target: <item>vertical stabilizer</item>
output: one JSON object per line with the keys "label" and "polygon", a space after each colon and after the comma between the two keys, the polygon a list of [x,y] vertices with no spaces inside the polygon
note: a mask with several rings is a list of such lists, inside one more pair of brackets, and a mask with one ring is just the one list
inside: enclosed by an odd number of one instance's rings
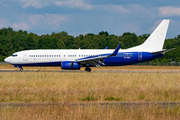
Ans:
{"label": "vertical stabilizer", "polygon": [[164,43],[167,31],[169,25],[169,21],[171,20],[163,20],[159,25],[148,38],[144,43],[138,46],[131,48],[127,49],[133,51],[134,51],[138,50],[136,51],[141,51],[154,52],[162,50],[163,48]]}

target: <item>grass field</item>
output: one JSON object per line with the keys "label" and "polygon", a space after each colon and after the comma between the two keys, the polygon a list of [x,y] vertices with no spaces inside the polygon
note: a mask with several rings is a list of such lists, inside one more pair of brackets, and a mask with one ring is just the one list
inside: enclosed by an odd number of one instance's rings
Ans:
{"label": "grass field", "polygon": [[[7,102],[20,103],[18,102],[39,103],[46,102],[50,103],[59,102],[65,103],[94,102],[143,102],[148,101],[152,102],[161,101],[180,101],[180,73],[160,73],[159,71],[179,71],[179,67],[173,66],[123,66],[121,67],[113,67],[93,68],[93,70],[134,70],[144,71],[142,70],[158,71],[152,73],[113,73],[102,72],[94,73],[80,72],[74,73],[66,72],[68,73],[60,72],[30,72],[0,73],[0,102],[4,103]],[[99,119],[180,119],[180,107],[170,108],[150,107],[132,108],[128,109],[121,107],[120,108],[114,107],[110,107],[104,108],[96,106],[90,107],[74,106],[48,106],[44,107],[38,106],[32,107],[0,107],[0,119],[27,119],[40,119],[84,119],[88,120]],[[32,70],[60,70],[59,67],[48,68],[50,67],[41,68],[34,67],[28,67],[23,69]],[[4,64],[0,66],[0,70],[9,69],[15,70],[18,68],[13,68],[13,66]]]}
{"label": "grass field", "polygon": [[91,107],[74,107],[66,106],[62,107],[52,106],[48,106],[46,107],[36,107],[10,108],[1,107],[0,110],[0,119],[5,120],[55,120],[55,119],[62,120],[97,120],[95,119],[104,120],[179,120],[180,118],[180,107],[170,108],[151,107],[133,108],[127,109],[122,107],[120,108],[112,107],[102,108],[97,106]]}
{"label": "grass field", "polygon": [[21,73],[0,73],[0,102],[71,102],[94,101],[102,102],[107,101],[180,101],[180,73],[158,73],[160,72],[154,73],[73,73],[51,72],[33,72]]}

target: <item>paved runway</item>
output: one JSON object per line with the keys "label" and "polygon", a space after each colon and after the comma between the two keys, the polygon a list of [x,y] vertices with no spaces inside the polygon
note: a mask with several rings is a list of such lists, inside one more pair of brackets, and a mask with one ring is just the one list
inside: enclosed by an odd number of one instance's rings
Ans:
{"label": "paved runway", "polygon": [[180,107],[180,102],[109,102],[105,103],[107,102],[102,103],[90,102],[85,103],[86,102],[82,103],[0,103],[0,107],[31,107],[40,106],[44,107],[49,106],[57,106],[61,107],[66,106],[79,107],[77,106],[86,107],[95,107],[93,106],[102,107],[123,107],[127,108],[138,107],[154,107],[156,106],[166,108]]}
{"label": "paved runway", "polygon": [[[121,71],[111,70],[113,71],[109,70],[103,71],[97,70],[99,71],[95,70],[90,72],[97,73],[95,72],[110,73],[180,73],[180,71],[128,71],[130,70],[126,71]],[[25,70],[22,72],[68,72],[79,73],[83,72],[83,73],[87,71],[81,70]],[[21,72],[18,70],[0,70],[0,73],[5,72],[3,73],[8,72]]]}

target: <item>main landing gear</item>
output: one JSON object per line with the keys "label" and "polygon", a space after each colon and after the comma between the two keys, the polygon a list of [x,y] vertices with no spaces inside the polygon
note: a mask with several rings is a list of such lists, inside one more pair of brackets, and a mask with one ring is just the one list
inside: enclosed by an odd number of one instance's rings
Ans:
{"label": "main landing gear", "polygon": [[86,66],[85,71],[90,72],[91,72],[91,68],[87,67]]}

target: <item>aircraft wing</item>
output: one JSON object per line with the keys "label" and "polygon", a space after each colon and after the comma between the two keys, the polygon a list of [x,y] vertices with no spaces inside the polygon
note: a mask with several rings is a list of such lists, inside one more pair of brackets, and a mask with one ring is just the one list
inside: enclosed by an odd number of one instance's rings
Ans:
{"label": "aircraft wing", "polygon": [[106,65],[102,62],[104,62],[104,60],[103,58],[108,58],[109,57],[116,56],[120,48],[121,44],[119,44],[112,54],[108,55],[99,55],[87,57],[75,60],[77,61],[75,62],[80,62],[82,64],[90,64],[97,67],[101,67],[100,66],[99,64]]}
{"label": "aircraft wing", "polygon": [[165,50],[167,49],[155,52],[152,52],[152,54],[165,54],[163,53],[168,52],[175,49],[176,48],[171,48],[173,49],[169,49]]}

